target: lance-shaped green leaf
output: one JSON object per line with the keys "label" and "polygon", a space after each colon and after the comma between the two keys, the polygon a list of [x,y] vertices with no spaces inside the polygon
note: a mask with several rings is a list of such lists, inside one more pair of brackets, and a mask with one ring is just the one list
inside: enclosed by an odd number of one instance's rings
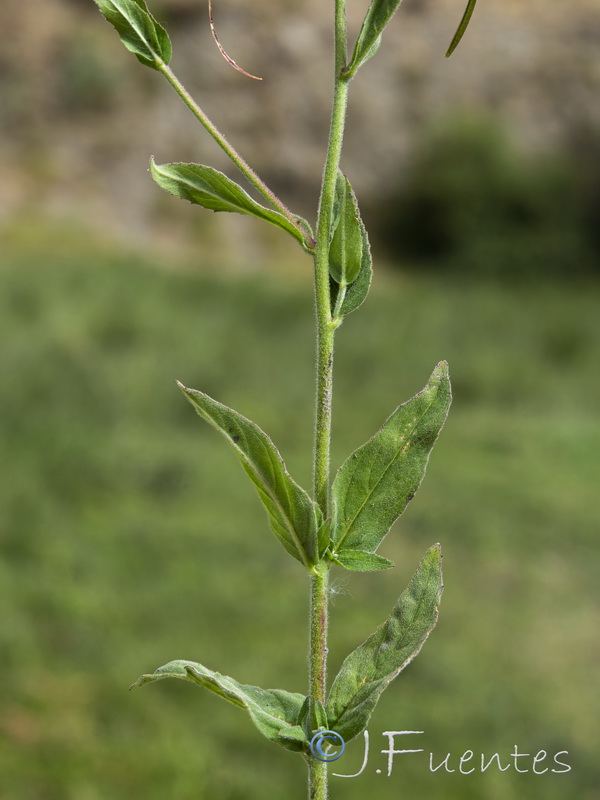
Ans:
{"label": "lance-shaped green leaf", "polygon": [[363,22],[354,48],[352,57],[350,62],[344,71],[345,75],[350,76],[354,75],[358,68],[373,56],[379,45],[382,32],[400,5],[402,0],[372,0]]}
{"label": "lance-shaped green leaf", "polygon": [[117,31],[125,47],[136,56],[141,63],[154,69],[159,69],[160,64],[169,64],[172,53],[172,48],[167,32],[151,15],[144,0],[94,0],[105,18],[112,24]]}
{"label": "lance-shaped green leaf", "polygon": [[344,550],[335,554],[331,560],[348,570],[361,572],[372,571],[377,571],[390,568],[394,566],[393,562],[377,554],[358,550]]}
{"label": "lance-shaped green leaf", "polygon": [[363,238],[360,214],[355,195],[347,178],[339,171],[336,186],[337,206],[334,213],[335,223],[330,243],[329,254],[329,268],[331,276],[338,285],[345,287],[354,282],[358,277],[362,263]]}
{"label": "lance-shaped green leaf", "polygon": [[333,684],[327,704],[328,725],[348,742],[364,730],[381,694],[388,685],[417,655],[437,621],[439,604],[442,592],[441,551],[439,545],[435,545],[428,551],[407,588],[400,597],[388,619],[361,645],[346,658]]}
{"label": "lance-shaped green leaf", "polygon": [[316,505],[302,488],[292,480],[278,451],[272,441],[257,425],[226,406],[219,403],[200,391],[187,388],[178,382],[180,388],[200,416],[222,435],[235,451],[244,469],[257,489],[259,496],[267,510],[272,530],[289,553],[309,568],[318,561],[318,528],[322,522]]}
{"label": "lance-shaped green leaf", "polygon": [[468,0],[468,3],[462,18],[446,53],[446,57],[450,57],[457,47],[463,37],[470,22],[477,0]]}
{"label": "lance-shaped green leaf", "polygon": [[330,283],[331,307],[332,315],[338,305],[339,292],[343,293],[342,299],[339,305],[339,316],[344,317],[359,307],[367,296],[371,285],[373,271],[372,267],[372,259],[368,235],[362,219],[358,218],[362,240],[362,254],[360,270],[354,282],[344,288],[340,286],[331,278]]}
{"label": "lance-shaped green leaf", "polygon": [[[302,231],[283,215],[276,211],[266,208],[254,200],[243,188],[216,169],[202,165],[190,163],[173,163],[157,165],[152,158],[150,165],[151,175],[159,186],[174,195],[210,210],[232,212],[255,217],[266,221],[286,231],[306,247],[306,239]],[[297,219],[308,233],[311,229],[306,221],[299,218]]]}
{"label": "lance-shaped green leaf", "polygon": [[374,436],[350,456],[337,473],[332,488],[333,509],[332,550],[333,556],[342,551],[353,550],[375,552],[395,520],[400,516],[420,485],[425,473],[431,450],[446,419],[451,401],[451,392],[447,363],[443,361],[437,365],[424,389],[410,400],[398,407]]}
{"label": "lance-shaped green leaf", "polygon": [[196,662],[181,660],[175,660],[161,667],[151,674],[144,674],[129,688],[133,688],[167,678],[176,678],[190,681],[207,689],[237,706],[247,710],[254,724],[265,737],[280,744],[287,749],[295,751],[305,749],[307,742],[305,734],[298,722],[299,715],[305,701],[305,695],[279,690],[265,690],[255,686],[241,684],[232,678],[213,671]]}

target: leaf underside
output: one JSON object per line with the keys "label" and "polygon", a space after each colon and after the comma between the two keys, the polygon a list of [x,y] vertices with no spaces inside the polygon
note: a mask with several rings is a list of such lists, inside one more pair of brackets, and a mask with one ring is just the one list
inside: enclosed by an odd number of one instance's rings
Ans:
{"label": "leaf underside", "polygon": [[[306,239],[302,231],[281,213],[267,208],[258,203],[240,186],[221,172],[211,167],[190,163],[173,163],[157,165],[152,158],[150,165],[151,175],[160,187],[174,195],[210,210],[237,213],[254,217],[270,223],[290,234],[305,247]],[[306,220],[297,219],[310,236],[310,227]]]}
{"label": "leaf underside", "polygon": [[280,454],[271,440],[257,425],[236,412],[199,391],[177,384],[200,416],[224,437],[236,453],[250,479],[253,483],[267,511],[272,530],[289,554],[308,567],[319,561],[317,532],[321,522],[320,512],[305,490],[293,481],[286,469]]}
{"label": "leaf underside", "polygon": [[439,545],[434,545],[427,553],[407,588],[401,595],[388,619],[361,645],[346,658],[332,686],[326,709],[329,728],[341,735],[345,741],[351,740],[365,729],[381,694],[388,685],[417,655],[437,621],[439,604],[443,588],[441,566],[441,550]]}
{"label": "leaf underside", "polygon": [[338,471],[332,486],[333,516],[331,549],[334,557],[338,552],[352,550],[374,553],[396,519],[401,515],[422,482],[432,448],[446,419],[451,401],[451,392],[447,363],[443,361],[437,365],[424,389],[410,400],[398,407],[374,436],[351,455]]}
{"label": "leaf underside", "polygon": [[154,69],[158,69],[161,63],[166,65],[170,62],[172,54],[172,48],[167,32],[153,17],[148,10],[144,0],[94,0],[106,20],[111,23],[116,30],[124,46],[137,57],[142,64]]}
{"label": "leaf underside", "polygon": [[205,688],[248,712],[255,726],[267,738],[292,751],[299,751],[306,748],[307,740],[303,729],[298,721],[305,699],[304,695],[283,690],[265,690],[255,686],[241,684],[232,678],[213,671],[196,662],[181,660],[175,660],[161,667],[151,674],[144,674],[129,688],[133,688],[167,678],[176,678],[190,681]]}

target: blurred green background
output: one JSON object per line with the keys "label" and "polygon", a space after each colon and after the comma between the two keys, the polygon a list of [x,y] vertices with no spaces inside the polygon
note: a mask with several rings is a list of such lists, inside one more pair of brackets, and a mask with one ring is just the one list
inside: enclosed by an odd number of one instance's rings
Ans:
{"label": "blurred green background", "polygon": [[[309,485],[314,381],[310,264],[296,245],[254,223],[188,208],[154,189],[145,172],[148,155],[219,162],[205,141],[179,123],[178,108],[150,74],[125,55],[97,14],[80,3],[4,0],[0,20],[14,32],[3,53],[0,209],[0,447],[4,467],[0,490],[0,800],[241,800],[304,798],[303,761],[261,738],[241,711],[190,685],[165,682],[128,694],[127,686],[141,674],[175,658],[191,658],[247,683],[304,691],[306,667],[307,578],[274,539],[253,489],[232,454],[180,396],[173,381],[200,388],[254,420],[273,437],[297,481]],[[453,62],[437,62],[463,6],[444,0],[438,8],[406,1],[407,57],[396,51],[397,86],[390,87],[385,65],[358,80],[347,168],[359,193],[373,241],[377,277],[367,303],[340,328],[337,347],[333,460],[335,468],[380,425],[394,407],[421,389],[437,360],[449,360],[456,399],[420,492],[381,548],[397,568],[375,575],[334,572],[330,664],[333,675],[345,655],[384,619],[429,545],[442,542],[446,585],[438,627],[417,659],[385,693],[369,727],[372,751],[366,771],[355,779],[332,778],[332,798],[599,800],[598,455],[600,447],[599,133],[587,100],[593,82],[594,7],[585,3],[566,20],[553,9],[538,33],[523,4],[487,4]],[[313,88],[299,70],[298,41],[317,39],[310,68],[327,63],[327,13],[307,2],[309,28],[301,27],[302,9],[257,2],[252,15],[234,0],[221,22],[251,71],[260,55],[282,65],[262,109],[275,115],[272,128],[261,130],[254,91],[207,48],[192,65],[214,58],[208,100],[283,194],[312,219],[326,124],[326,81]],[[204,13],[185,0],[159,5],[177,43],[194,58],[195,35],[206,37]],[[510,763],[515,746],[531,756],[505,772],[430,773],[427,754],[455,768],[466,749]],[[425,753],[397,757],[391,778],[385,774],[386,730],[425,731],[398,747],[422,747]],[[532,775],[532,757],[566,750],[570,773]],[[285,115],[285,78],[306,82],[291,121]],[[350,774],[361,768],[362,744],[356,741],[332,771]],[[531,98],[539,128],[523,115],[511,82],[519,69],[523,101]],[[553,68],[539,56],[540,42],[557,50]],[[246,107],[227,100],[238,91],[255,98]],[[257,39],[235,37],[252,23]],[[188,66],[191,84],[208,80]],[[394,114],[403,115],[401,148]],[[365,10],[355,2],[351,23]],[[398,90],[400,112],[389,103]],[[282,135],[280,152],[269,137]]]}

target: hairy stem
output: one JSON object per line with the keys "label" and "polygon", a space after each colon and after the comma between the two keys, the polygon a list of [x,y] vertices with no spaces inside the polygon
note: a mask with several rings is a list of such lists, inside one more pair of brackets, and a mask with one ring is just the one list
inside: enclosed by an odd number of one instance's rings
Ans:
{"label": "hairy stem", "polygon": [[[330,495],[329,484],[334,334],[337,323],[332,320],[329,275],[329,234],[332,220],[337,173],[339,168],[343,139],[347,101],[348,81],[340,75],[346,62],[347,42],[345,8],[346,0],[335,0],[335,81],[328,147],[322,182],[317,224],[317,239],[314,258],[315,306],[316,316],[317,346],[316,404],[313,477],[315,498],[325,516],[329,515]],[[324,704],[326,700],[327,634],[328,618],[328,565],[322,564],[312,570],[311,581],[309,687],[310,696]],[[328,800],[327,764],[309,756],[309,800]]]}
{"label": "hairy stem", "polygon": [[[328,622],[329,570],[327,565],[323,564],[314,568],[311,578],[310,633],[310,648],[309,671],[310,696],[325,705],[326,697],[327,632]],[[327,764],[311,756],[308,761],[309,767],[309,800],[326,800],[328,795],[327,778]]]}
{"label": "hairy stem", "polygon": [[160,62],[157,65],[159,70],[166,78],[186,105],[211,136],[246,178],[269,203],[292,223],[303,235],[307,249],[312,251],[315,244],[303,226],[293,214],[248,164],[202,110],[166,63]]}
{"label": "hairy stem", "polygon": [[317,226],[317,241],[314,260],[314,272],[317,330],[317,380],[314,464],[314,485],[315,499],[327,517],[329,501],[329,472],[334,334],[336,326],[331,317],[329,271],[329,235],[332,219],[337,173],[339,168],[343,139],[348,91],[348,81],[340,76],[346,55],[345,0],[336,0],[336,63],[334,95],[327,155],[323,175]]}

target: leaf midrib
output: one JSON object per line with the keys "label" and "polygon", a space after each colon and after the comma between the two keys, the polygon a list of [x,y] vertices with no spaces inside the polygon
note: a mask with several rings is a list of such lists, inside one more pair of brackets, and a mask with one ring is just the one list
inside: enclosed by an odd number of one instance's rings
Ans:
{"label": "leaf midrib", "polygon": [[[226,686],[228,691],[237,696],[247,709],[251,706],[255,709],[258,709],[262,715],[278,722],[282,722],[291,727],[293,726],[284,718],[280,717],[273,713],[266,711],[260,706],[258,702],[245,693],[241,684],[239,684],[233,679],[227,676],[220,676],[221,682]],[[196,668],[192,667],[192,671],[196,673],[201,677],[207,677],[201,675]],[[227,681],[231,681],[235,685],[232,691],[231,685],[227,687]],[[210,678],[220,685],[219,681],[215,678]],[[235,686],[240,687],[235,691]]]}
{"label": "leaf midrib", "polygon": [[[115,4],[114,0],[109,0],[118,13],[120,13],[123,17],[131,26],[140,39],[140,40],[148,49],[153,59],[156,60],[157,56],[153,49],[153,43],[148,41],[145,37],[144,32],[139,30],[136,24],[136,21],[126,14],[124,10]],[[137,6],[142,14],[147,13],[141,6]]]}
{"label": "leaf midrib", "polygon": [[[257,468],[253,467],[253,463],[236,443],[232,443],[234,448],[238,451],[247,464],[251,466],[252,470],[260,479],[261,485],[268,488],[266,492],[271,500],[275,505],[285,523],[285,527],[290,534],[303,563],[308,570],[309,564],[305,557],[304,549],[301,543],[292,521],[289,517],[276,494],[270,489],[269,484],[262,472]],[[291,484],[293,480],[282,464],[279,465]],[[288,488],[286,484],[285,489],[289,504],[293,505],[289,493]],[[267,444],[261,441],[261,445],[269,451]]]}
{"label": "leaf midrib", "polygon": [[[287,224],[287,221],[284,216],[263,206],[255,201],[242,187],[234,183],[237,190],[242,193],[244,202],[247,202],[251,210],[241,204],[234,196],[233,200],[227,199],[211,190],[203,188],[199,189],[188,176],[183,177],[180,173],[176,178],[194,191],[215,199],[228,206],[233,213],[239,213],[259,217],[271,222],[276,220],[276,224],[283,222]],[[223,189],[231,195],[233,189],[225,184]]]}
{"label": "leaf midrib", "polygon": [[[368,493],[356,512],[346,527],[343,536],[335,543],[336,549],[341,546],[349,534],[358,517],[362,512],[370,500],[372,495],[394,464],[410,443],[412,437],[419,423],[425,415],[430,409],[437,396],[441,383],[437,388],[436,392],[430,403],[421,415],[415,422],[414,426],[411,429],[402,448],[398,450],[385,469],[377,482]],[[367,447],[369,443],[368,441],[363,447]]]}

